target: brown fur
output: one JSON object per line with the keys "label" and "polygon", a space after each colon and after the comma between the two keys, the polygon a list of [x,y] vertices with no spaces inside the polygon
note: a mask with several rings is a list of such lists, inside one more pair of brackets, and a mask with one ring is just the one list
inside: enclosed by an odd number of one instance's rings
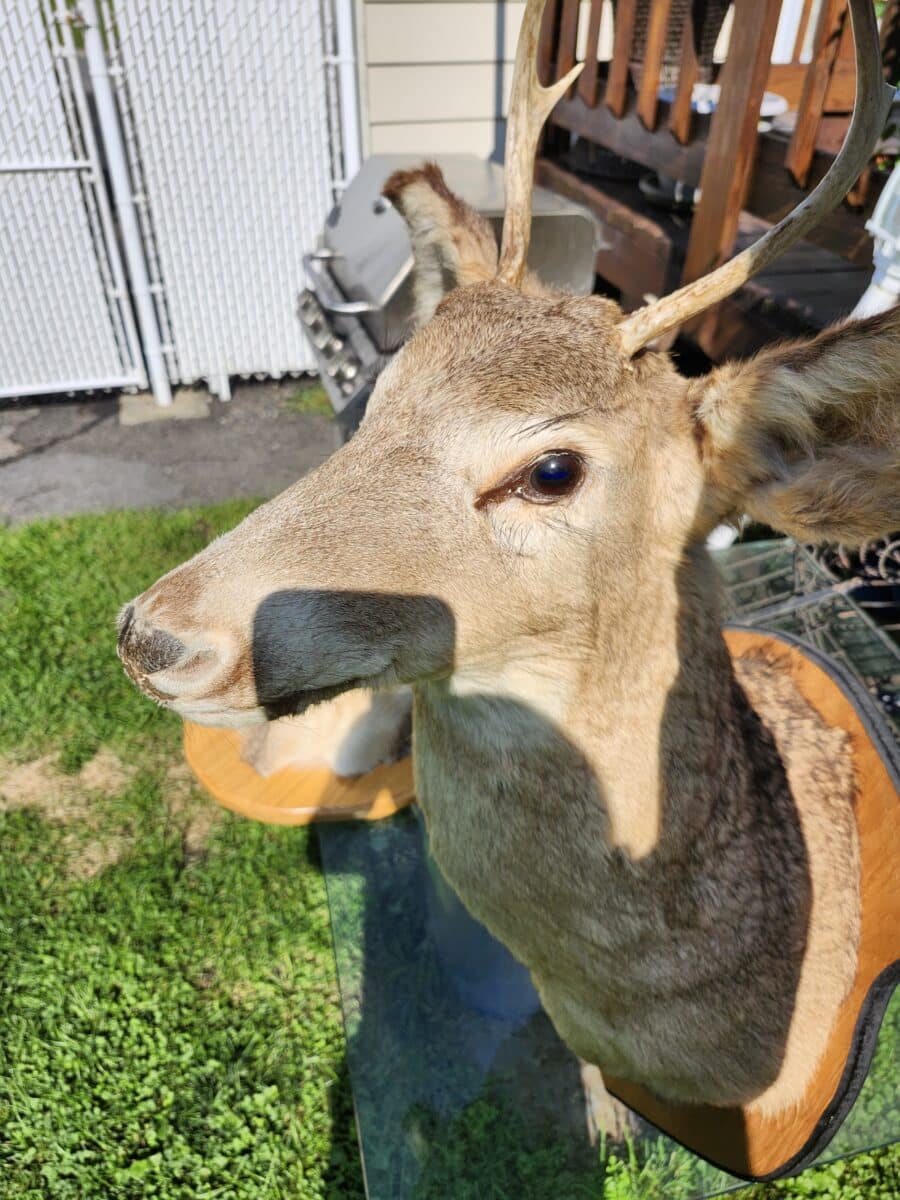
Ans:
{"label": "brown fur", "polygon": [[[214,723],[259,721],[360,686],[414,685],[416,783],[437,860],[468,906],[530,967],[557,1028],[582,1057],[675,1099],[782,1107],[799,1095],[825,1045],[829,1022],[851,979],[859,913],[850,751],[764,658],[742,664],[737,679],[720,632],[715,575],[702,542],[710,526],[738,507],[777,514],[784,527],[874,533],[899,516],[896,489],[898,317],[869,321],[688,383],[662,353],[627,360],[619,347],[617,306],[606,300],[521,293],[489,279],[497,260],[481,226],[428,169],[394,178],[391,195],[409,221],[429,320],[381,375],[358,435],[324,465],[141,596],[120,650],[136,674],[186,716]],[[535,505],[496,486],[544,452],[562,447],[582,456],[582,486],[554,504]],[[140,665],[155,628],[185,643],[184,661],[147,678]],[[821,474],[838,460],[842,474],[842,514]],[[435,307],[439,288],[464,282]]]}
{"label": "brown fur", "polygon": [[740,504],[752,515],[802,540],[841,541],[852,545],[893,531],[900,508],[900,311],[894,310],[826,331],[810,342],[769,348],[750,363],[728,364],[691,387],[691,402],[700,428],[718,504]]}
{"label": "brown fur", "polygon": [[491,225],[449,190],[439,168],[432,162],[415,171],[397,171],[389,177],[382,192],[398,209],[407,221],[417,264],[413,280],[415,319],[417,326],[427,322],[448,289],[448,279],[463,285],[488,280],[495,275],[498,253]]}

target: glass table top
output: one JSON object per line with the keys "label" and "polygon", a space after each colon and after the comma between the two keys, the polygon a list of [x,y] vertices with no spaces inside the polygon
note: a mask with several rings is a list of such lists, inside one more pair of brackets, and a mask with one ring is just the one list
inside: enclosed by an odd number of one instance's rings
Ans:
{"label": "glass table top", "polygon": [[[608,1132],[591,1139],[578,1060],[560,1041],[540,1007],[526,971],[467,914],[428,859],[415,809],[378,823],[356,822],[318,826],[321,852],[327,882],[353,1092],[369,1200],[562,1200],[579,1197],[664,1197],[668,1200],[692,1200],[742,1188],[744,1183],[712,1167],[622,1108],[600,1111]],[[820,1161],[827,1161],[895,1140],[900,1120],[900,991],[896,992],[885,1015],[871,1071],[852,1112]]]}

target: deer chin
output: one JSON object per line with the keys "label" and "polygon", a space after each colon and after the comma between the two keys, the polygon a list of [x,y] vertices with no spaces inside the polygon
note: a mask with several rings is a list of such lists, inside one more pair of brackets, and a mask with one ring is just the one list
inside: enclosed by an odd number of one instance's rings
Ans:
{"label": "deer chin", "polygon": [[361,688],[371,689],[377,686],[377,676],[351,679],[319,688],[305,688],[270,699],[261,699],[258,704],[245,707],[229,707],[220,702],[198,699],[176,699],[144,689],[164,706],[176,712],[184,719],[196,724],[222,728],[239,728],[267,723],[289,716],[300,716],[313,707],[334,699],[345,692]]}
{"label": "deer chin", "polygon": [[232,709],[199,702],[165,701],[164,706],[174,711],[184,720],[194,724],[220,728],[233,728],[238,729],[267,723],[271,719],[264,708],[258,706]]}

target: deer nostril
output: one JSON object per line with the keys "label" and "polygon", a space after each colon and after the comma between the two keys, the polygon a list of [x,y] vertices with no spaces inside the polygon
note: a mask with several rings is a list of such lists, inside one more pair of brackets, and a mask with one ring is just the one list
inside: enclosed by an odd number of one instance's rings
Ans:
{"label": "deer nostril", "polygon": [[135,627],[135,616],[133,606],[129,606],[121,615],[118,639],[119,654],[128,669],[148,676],[173,666],[184,653],[186,648],[181,641],[164,630],[154,629],[144,632]]}
{"label": "deer nostril", "polygon": [[153,630],[149,635],[138,639],[137,652],[141,667],[148,675],[173,666],[184,653],[186,648],[183,643],[172,635],[162,630]]}

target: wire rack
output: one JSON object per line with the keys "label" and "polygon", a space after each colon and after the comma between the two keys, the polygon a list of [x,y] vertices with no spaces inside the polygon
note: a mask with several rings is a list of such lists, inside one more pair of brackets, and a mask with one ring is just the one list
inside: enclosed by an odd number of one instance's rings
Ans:
{"label": "wire rack", "polygon": [[848,571],[842,579],[832,567],[833,556],[819,551],[814,552],[790,540],[781,539],[735,545],[714,555],[725,584],[727,619],[792,635],[839,660],[863,682],[900,735],[900,645],[863,610],[856,595],[868,586],[866,580]]}
{"label": "wire rack", "polygon": [[856,579],[858,585],[853,592],[853,598],[879,625],[900,642],[900,532],[852,551],[841,545],[813,548],[812,554],[836,580]]}

